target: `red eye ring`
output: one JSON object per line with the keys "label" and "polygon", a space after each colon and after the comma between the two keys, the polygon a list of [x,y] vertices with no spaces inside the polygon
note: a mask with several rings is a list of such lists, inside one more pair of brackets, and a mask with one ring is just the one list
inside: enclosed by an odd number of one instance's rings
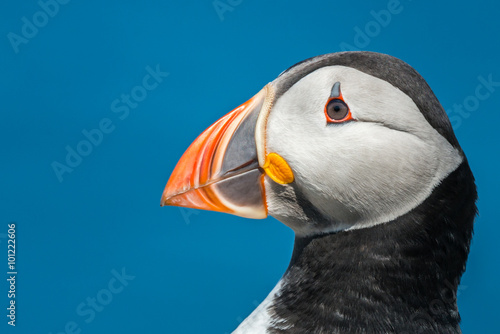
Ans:
{"label": "red eye ring", "polygon": [[350,109],[346,102],[345,102],[341,92],[341,82],[335,82],[331,90],[330,96],[325,106],[324,111],[327,123],[342,123],[353,119]]}
{"label": "red eye ring", "polygon": [[324,112],[328,123],[341,123],[352,120],[354,119],[350,110],[350,109],[343,99],[341,94],[337,97],[330,97],[325,105]]}

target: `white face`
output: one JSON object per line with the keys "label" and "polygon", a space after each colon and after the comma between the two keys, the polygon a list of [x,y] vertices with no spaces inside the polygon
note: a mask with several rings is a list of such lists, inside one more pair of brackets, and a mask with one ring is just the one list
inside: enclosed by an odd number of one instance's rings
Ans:
{"label": "white face", "polygon": [[[295,182],[288,185],[278,185],[266,177],[266,192],[269,214],[291,227],[300,236],[356,228],[364,228],[389,221],[402,215],[422,203],[442,180],[459,166],[463,158],[459,152],[427,122],[411,98],[387,82],[349,67],[339,66],[322,67],[304,77],[278,98],[270,112],[267,125],[266,142],[267,152],[276,152],[287,161],[295,175]],[[335,82],[340,82],[342,95],[355,120],[339,124],[327,124],[324,109]],[[304,210],[297,202],[295,187],[330,224],[317,224],[310,220]]]}

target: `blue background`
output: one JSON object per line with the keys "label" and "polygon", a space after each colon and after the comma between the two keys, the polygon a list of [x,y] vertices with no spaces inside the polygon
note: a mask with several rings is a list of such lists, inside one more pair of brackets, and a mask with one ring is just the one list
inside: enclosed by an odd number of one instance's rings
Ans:
{"label": "blue background", "polygon": [[[408,62],[424,76],[454,120],[454,128],[477,179],[480,211],[466,273],[458,293],[464,333],[497,333],[500,291],[497,281],[500,274],[498,239],[498,136],[500,87],[496,87],[485,100],[474,100],[480,76],[500,82],[499,6],[492,1],[456,1],[450,6],[442,2],[402,1],[387,25],[376,24],[373,13],[387,8],[389,1],[257,1],[223,0],[229,7],[219,14],[211,1],[72,1],[60,6],[59,11],[45,23],[37,1],[6,1],[0,4],[0,259],[1,277],[6,277],[6,235],[8,222],[17,221],[17,328],[7,326],[7,281],[0,279],[0,333],[61,333],[73,321],[83,333],[230,333],[273,288],[286,268],[291,254],[294,233],[274,219],[250,220],[223,214],[159,206],[161,193],[179,157],[198,134],[224,114],[250,98],[284,69],[305,58],[341,50],[341,44],[391,54]],[[102,139],[71,173],[63,173],[61,183],[52,167],[54,161],[65,163],[67,145],[74,149],[85,137],[81,131],[95,129],[106,117],[112,122],[113,132],[104,134]],[[141,85],[149,67],[155,68],[170,74],[125,116],[112,110],[111,103]],[[115,271],[135,277],[93,317],[79,315],[76,308],[90,297],[109,297],[108,285]],[[32,22],[34,14],[40,25],[37,33],[15,49],[9,39],[9,32],[22,36],[23,16]],[[479,102],[468,115],[457,116],[452,105]],[[368,28],[368,35],[364,39],[356,35]]]}

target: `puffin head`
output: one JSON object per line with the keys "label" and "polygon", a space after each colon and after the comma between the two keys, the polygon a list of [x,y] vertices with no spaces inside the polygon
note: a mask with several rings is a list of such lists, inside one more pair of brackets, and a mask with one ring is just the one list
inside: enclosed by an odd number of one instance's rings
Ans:
{"label": "puffin head", "polygon": [[293,229],[298,236],[308,236],[345,230],[366,228],[391,221],[419,206],[446,177],[455,170],[465,159],[445,112],[425,80],[410,66],[397,58],[372,52],[342,52],[311,58],[289,68],[247,102],[232,111],[203,132],[184,153],[174,170],[163,193],[161,204],[180,206],[224,212],[250,218],[264,218],[271,215]]}

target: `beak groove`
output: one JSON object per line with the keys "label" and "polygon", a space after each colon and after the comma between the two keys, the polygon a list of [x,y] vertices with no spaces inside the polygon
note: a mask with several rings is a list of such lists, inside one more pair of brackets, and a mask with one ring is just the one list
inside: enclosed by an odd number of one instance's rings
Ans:
{"label": "beak groove", "polygon": [[266,105],[268,89],[263,89],[248,101],[221,118],[201,134],[189,147],[180,159],[170,177],[162,196],[161,205],[170,205],[223,212],[249,218],[267,218],[267,206],[265,198],[264,177],[262,170],[259,166],[259,161],[256,139],[256,131],[257,121],[262,108]]}

